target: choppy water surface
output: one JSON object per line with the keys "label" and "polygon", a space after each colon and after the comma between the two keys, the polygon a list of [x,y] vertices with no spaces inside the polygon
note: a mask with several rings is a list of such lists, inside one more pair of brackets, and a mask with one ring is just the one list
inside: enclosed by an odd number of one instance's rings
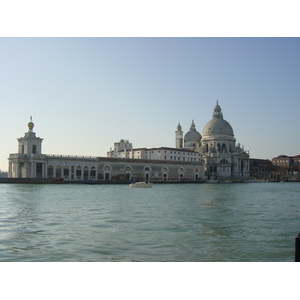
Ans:
{"label": "choppy water surface", "polygon": [[149,189],[133,189],[123,185],[84,185],[64,184],[58,185],[0,184],[0,261],[100,261],[186,261],[274,261],[294,261],[294,240],[300,230],[300,183],[254,183],[252,184],[177,184],[155,185]]}

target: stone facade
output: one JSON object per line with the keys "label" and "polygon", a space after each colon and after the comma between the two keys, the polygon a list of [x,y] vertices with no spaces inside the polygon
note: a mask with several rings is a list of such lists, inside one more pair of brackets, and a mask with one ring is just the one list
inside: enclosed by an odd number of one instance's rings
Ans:
{"label": "stone facade", "polygon": [[[190,159],[185,162],[179,159],[175,160],[175,156],[180,157],[179,153],[173,154],[174,160],[145,159],[141,157],[140,159],[128,158],[100,157],[85,156],[55,155],[42,154],[42,143],[43,139],[37,137],[33,129],[33,122],[28,123],[29,130],[26,132],[24,137],[18,139],[18,153],[9,155],[9,171],[8,176],[11,178],[63,178],[67,181],[73,181],[92,180],[106,182],[150,181],[155,182],[173,182],[190,181],[197,182],[205,180],[203,164],[199,159],[199,154],[192,153],[186,154]],[[167,151],[165,147],[158,151]],[[155,150],[151,150],[153,155]],[[172,148],[168,149],[170,153]]]}
{"label": "stone facade", "polygon": [[193,162],[203,163],[205,173],[204,178],[212,180],[220,181],[236,177],[241,178],[246,178],[250,176],[249,152],[244,150],[239,143],[237,145],[234,135],[232,127],[227,121],[223,119],[223,113],[217,101],[213,111],[213,118],[205,125],[202,136],[197,130],[193,119],[189,130],[184,136],[180,123],[178,123],[175,133],[175,148],[169,148],[165,147],[157,148],[140,148],[134,149],[129,141],[120,140],[120,142],[115,143],[113,148],[107,154],[108,157],[142,159],[152,159],[170,161]]}
{"label": "stone facade", "polygon": [[18,139],[18,153],[9,155],[9,177],[18,178],[46,178],[50,177],[57,178],[62,177],[66,180],[76,181],[81,180],[100,180],[104,181],[119,180],[181,181],[224,180],[236,178],[245,178],[250,177],[249,152],[236,143],[232,127],[223,117],[222,109],[217,103],[214,108],[212,119],[205,125],[202,135],[197,131],[193,120],[188,132],[184,136],[180,123],[179,123],[175,132],[175,148],[166,147],[154,148],[134,148],[128,140],[121,140],[114,144],[114,148],[107,152],[107,157],[91,157],[48,155],[42,153],[42,139],[36,136],[33,130],[34,125],[31,120],[28,124],[29,129],[25,136]]}
{"label": "stone facade", "polygon": [[[189,131],[184,135],[184,147],[195,152],[199,152],[204,163],[205,175],[209,180],[224,180],[237,177],[250,177],[249,152],[244,150],[244,147],[240,147],[240,143],[236,144],[232,127],[227,121],[223,119],[223,114],[221,108],[217,103],[213,111],[213,117],[204,127],[202,135],[196,131],[195,125],[193,121]],[[177,139],[178,134],[176,137],[176,146],[180,143]]]}

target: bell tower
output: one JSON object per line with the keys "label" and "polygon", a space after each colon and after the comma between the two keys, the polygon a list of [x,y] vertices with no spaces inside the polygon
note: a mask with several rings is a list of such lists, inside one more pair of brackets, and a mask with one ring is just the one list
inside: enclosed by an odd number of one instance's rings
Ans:
{"label": "bell tower", "polygon": [[176,148],[183,148],[183,133],[182,128],[180,124],[180,122],[179,122],[177,127],[177,131],[175,132],[176,136],[175,138],[176,142]]}

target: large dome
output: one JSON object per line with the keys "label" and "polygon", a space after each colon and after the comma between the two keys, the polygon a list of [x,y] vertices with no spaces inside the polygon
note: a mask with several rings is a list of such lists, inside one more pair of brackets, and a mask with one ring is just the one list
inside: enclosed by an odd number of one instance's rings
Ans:
{"label": "large dome", "polygon": [[225,135],[234,136],[234,134],[233,130],[231,126],[227,121],[223,119],[223,115],[221,111],[221,107],[219,106],[217,101],[217,104],[214,109],[213,115],[213,119],[208,122],[205,126],[203,130],[203,136],[216,135]]}
{"label": "large dome", "polygon": [[226,120],[222,119],[214,118],[216,119],[213,119],[206,124],[203,130],[203,136],[212,135],[228,135],[232,136],[234,135],[233,130],[231,126]]}
{"label": "large dome", "polygon": [[[198,143],[200,142],[202,137],[200,133],[196,130],[195,125],[193,120],[189,131],[185,134],[184,138],[184,142],[186,146],[189,146],[191,142],[193,145],[194,143]],[[189,145],[186,144],[188,143]]]}

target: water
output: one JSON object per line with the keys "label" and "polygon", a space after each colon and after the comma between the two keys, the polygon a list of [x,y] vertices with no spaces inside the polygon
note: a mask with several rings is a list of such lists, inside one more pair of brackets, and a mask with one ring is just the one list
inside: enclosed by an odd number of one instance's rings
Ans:
{"label": "water", "polygon": [[0,184],[0,261],[18,262],[29,261],[48,262],[73,261],[101,262],[124,261],[160,262],[164,261],[181,262],[227,261],[272,262],[287,262],[294,261],[294,240],[300,230],[300,183],[254,183],[252,184],[177,184],[155,185],[149,189],[133,189],[125,185],[84,185],[64,184],[58,185]]}

